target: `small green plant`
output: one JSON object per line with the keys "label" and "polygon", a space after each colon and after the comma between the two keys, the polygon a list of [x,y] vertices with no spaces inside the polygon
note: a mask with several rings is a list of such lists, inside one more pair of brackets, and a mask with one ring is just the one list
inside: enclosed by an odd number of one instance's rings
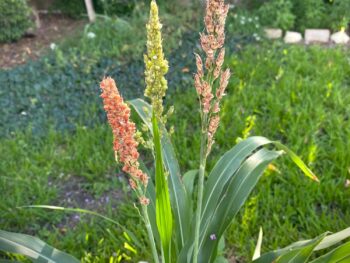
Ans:
{"label": "small green plant", "polygon": [[329,16],[330,26],[334,31],[338,31],[342,29],[345,30],[349,28],[350,20],[350,15],[348,10],[350,10],[350,1],[348,0],[333,0],[332,3],[331,12],[329,12]]}
{"label": "small green plant", "polygon": [[261,18],[261,22],[264,26],[280,28],[287,30],[293,28],[295,20],[295,16],[292,11],[293,5],[290,0],[272,0],[265,3],[259,8],[258,12]]}
{"label": "small green plant", "polygon": [[30,19],[30,15],[31,11],[26,1],[27,0],[1,0],[0,3],[0,42],[8,42],[15,41],[22,37],[26,30],[33,25]]}
{"label": "small green plant", "polygon": [[260,21],[259,15],[254,15],[254,13],[246,11],[245,9],[239,8],[234,8],[233,12],[229,12],[227,24],[227,30],[230,34],[236,36],[234,37],[239,37],[248,38],[255,41],[260,41],[262,38],[262,27]]}
{"label": "small green plant", "polygon": [[85,4],[83,0],[62,0],[58,1],[54,1],[52,7],[53,10],[58,10],[62,12],[64,14],[72,18],[79,18],[82,14],[86,14],[86,9]]}
{"label": "small green plant", "polygon": [[137,1],[133,0],[98,0],[96,5],[102,7],[103,13],[110,16],[117,15],[130,15],[135,7],[135,5]]}
{"label": "small green plant", "polygon": [[295,28],[303,32],[306,28],[328,28],[330,20],[328,17],[330,12],[330,6],[322,1],[316,0],[298,0],[293,2],[293,13],[295,14],[296,18],[295,24]]}

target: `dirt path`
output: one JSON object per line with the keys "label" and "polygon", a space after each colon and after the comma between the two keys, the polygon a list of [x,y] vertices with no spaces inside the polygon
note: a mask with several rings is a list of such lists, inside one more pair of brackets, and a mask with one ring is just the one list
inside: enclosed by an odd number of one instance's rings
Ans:
{"label": "dirt path", "polygon": [[0,69],[6,69],[25,63],[29,59],[37,59],[51,44],[62,40],[66,36],[71,35],[79,29],[81,29],[87,21],[83,20],[74,20],[61,15],[54,15],[40,15],[41,23],[41,28],[37,30],[33,36],[25,36],[16,42],[12,43],[0,43]]}

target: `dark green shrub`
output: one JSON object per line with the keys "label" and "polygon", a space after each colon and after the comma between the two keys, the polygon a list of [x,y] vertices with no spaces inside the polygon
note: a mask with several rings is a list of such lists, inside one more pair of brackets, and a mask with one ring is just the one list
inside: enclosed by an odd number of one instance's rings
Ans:
{"label": "dark green shrub", "polygon": [[262,38],[262,28],[260,24],[260,18],[252,12],[246,10],[241,8],[236,8],[233,12],[229,12],[227,19],[227,25],[226,29],[228,33],[236,38],[244,38],[249,41],[260,41]]}
{"label": "dark green shrub", "polygon": [[330,24],[331,29],[338,31],[342,28],[346,29],[347,28],[349,27],[350,19],[350,0],[333,0],[333,3],[331,11],[329,14],[329,18]]}
{"label": "dark green shrub", "polygon": [[281,28],[285,30],[292,28],[294,24],[295,16],[292,12],[293,5],[290,0],[272,0],[267,2],[266,2],[259,8],[258,12],[261,19],[262,24],[266,26],[272,27],[276,27]]}
{"label": "dark green shrub", "polygon": [[25,0],[1,0],[0,3],[0,42],[6,42],[15,41],[19,39],[32,24],[30,17],[30,9],[27,4]]}
{"label": "dark green shrub", "polygon": [[82,14],[86,14],[86,10],[84,0],[56,0],[53,5],[52,8],[54,10],[58,10],[62,12],[63,14],[68,15],[68,16],[73,18],[77,18]]}
{"label": "dark green shrub", "polygon": [[331,6],[322,1],[318,0],[296,0],[292,3],[294,4],[293,11],[296,17],[295,28],[298,30],[303,31],[307,28],[329,28],[329,21],[328,16]]}
{"label": "dark green shrub", "polygon": [[129,15],[133,10],[135,6],[136,1],[130,0],[97,0],[97,5],[102,7],[104,13],[111,16],[112,15]]}

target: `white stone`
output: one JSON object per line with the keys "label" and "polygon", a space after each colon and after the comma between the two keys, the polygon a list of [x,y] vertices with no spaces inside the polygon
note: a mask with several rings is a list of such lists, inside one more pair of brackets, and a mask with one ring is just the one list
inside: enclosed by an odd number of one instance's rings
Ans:
{"label": "white stone", "polygon": [[350,37],[345,33],[347,32],[342,31],[338,31],[340,32],[337,32],[331,35],[331,38],[332,42],[336,43],[337,44],[346,44],[350,41]]}
{"label": "white stone", "polygon": [[281,29],[273,28],[267,28],[265,29],[264,29],[266,37],[269,39],[278,39],[282,37],[282,31]]}
{"label": "white stone", "polygon": [[328,43],[330,38],[330,30],[326,29],[306,29],[305,32],[305,42],[306,44],[315,43]]}
{"label": "white stone", "polygon": [[288,44],[300,43],[302,40],[303,39],[301,33],[297,32],[287,31],[284,38],[284,42]]}

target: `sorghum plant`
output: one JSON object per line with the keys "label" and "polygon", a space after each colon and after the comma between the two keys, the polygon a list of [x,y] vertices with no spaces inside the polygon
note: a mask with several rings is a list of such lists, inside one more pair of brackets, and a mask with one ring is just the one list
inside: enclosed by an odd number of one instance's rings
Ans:
{"label": "sorghum plant", "polygon": [[[206,31],[199,36],[203,52],[202,56],[195,54],[197,69],[194,79],[194,85],[198,95],[201,119],[201,146],[199,150],[200,160],[198,169],[190,171],[181,176],[180,169],[166,127],[166,118],[172,110],[164,115],[163,98],[167,89],[167,82],[165,78],[168,68],[162,49],[161,27],[156,2],[152,0],[151,4],[150,19],[147,25],[147,53],[144,58],[146,82],[145,96],[150,99],[151,105],[140,99],[133,100],[129,102],[143,121],[150,139],[143,139],[130,118],[130,108],[121,96],[113,79],[105,78],[101,83],[102,97],[105,111],[114,136],[114,148],[116,159],[122,166],[123,171],[129,175],[130,188],[135,192],[148,235],[154,262],[173,262],[182,263],[213,262],[218,259],[218,246],[227,228],[246,200],[267,166],[284,153],[288,154],[305,175],[318,182],[317,177],[309,170],[299,157],[279,142],[269,140],[263,137],[250,137],[241,141],[221,157],[211,171],[206,171],[206,161],[215,140],[215,133],[220,123],[220,103],[224,96],[231,74],[228,69],[223,69],[225,32],[224,28],[228,7],[223,0],[207,0],[205,22]],[[307,262],[312,252],[330,247],[350,236],[350,228],[331,235],[327,232],[311,240],[300,241],[285,248],[260,255],[262,236],[261,230],[252,262],[262,263],[281,262]],[[35,238],[19,234],[0,231],[0,250],[26,255],[36,262],[63,262],[74,263],[79,261],[68,255],[52,248]],[[316,263],[327,262],[347,262],[350,258],[350,241],[310,262]],[[137,147],[140,141],[153,152],[155,164],[154,174],[148,174],[141,169]],[[197,192],[196,201],[192,199],[194,188]],[[198,176],[197,184],[194,186],[194,176]],[[54,209],[62,209],[55,207],[44,207]],[[97,213],[85,211],[93,215]]]}
{"label": "sorghum plant", "polygon": [[[139,99],[130,102],[145,124],[153,141],[147,144],[153,151],[155,162],[155,175],[150,175],[148,187],[134,172],[148,178],[144,173],[138,170],[137,153],[132,158],[136,170],[132,172],[125,168],[125,162],[121,159],[125,170],[131,177],[131,187],[136,190],[143,211],[143,215],[152,249],[155,263],[161,258],[161,262],[214,262],[218,255],[218,245],[231,221],[242,206],[263,172],[269,164],[284,153],[288,154],[307,176],[316,181],[319,180],[294,153],[278,142],[271,141],[263,137],[251,137],[242,141],[222,156],[205,180],[207,158],[215,141],[215,135],[220,123],[220,106],[231,74],[229,69],[223,69],[225,53],[225,22],[229,7],[223,0],[208,0],[206,5],[205,24],[205,32],[200,35],[200,42],[204,55],[195,54],[197,70],[194,76],[194,85],[198,95],[201,119],[201,145],[199,153],[200,159],[198,170],[186,173],[182,177],[166,128],[166,117],[163,113],[163,98],[167,89],[167,83],[165,76],[168,70],[168,64],[164,57],[162,47],[161,26],[155,1],[151,2],[150,18],[147,27],[147,53],[144,58],[146,83],[145,97],[150,98],[151,104]],[[123,140],[123,134],[118,135],[120,126],[129,127],[129,111],[124,103],[122,108],[127,114],[113,111],[114,106],[110,107],[111,101],[122,101],[115,85],[113,85],[114,92],[106,93],[106,82],[115,83],[110,79],[105,79],[101,84],[106,112],[118,145],[124,142],[125,148],[131,147],[130,153],[136,151],[136,139]],[[192,200],[194,185],[193,175],[198,175],[196,200]],[[120,116],[126,117],[116,125],[114,120]],[[265,148],[270,144],[280,150],[272,150]],[[132,133],[135,138],[135,125],[131,126]],[[156,252],[156,242],[161,252]],[[260,256],[258,247],[255,258]],[[138,191],[140,185],[144,188]],[[148,218],[154,218],[152,223]],[[119,153],[118,147],[114,149]]]}

